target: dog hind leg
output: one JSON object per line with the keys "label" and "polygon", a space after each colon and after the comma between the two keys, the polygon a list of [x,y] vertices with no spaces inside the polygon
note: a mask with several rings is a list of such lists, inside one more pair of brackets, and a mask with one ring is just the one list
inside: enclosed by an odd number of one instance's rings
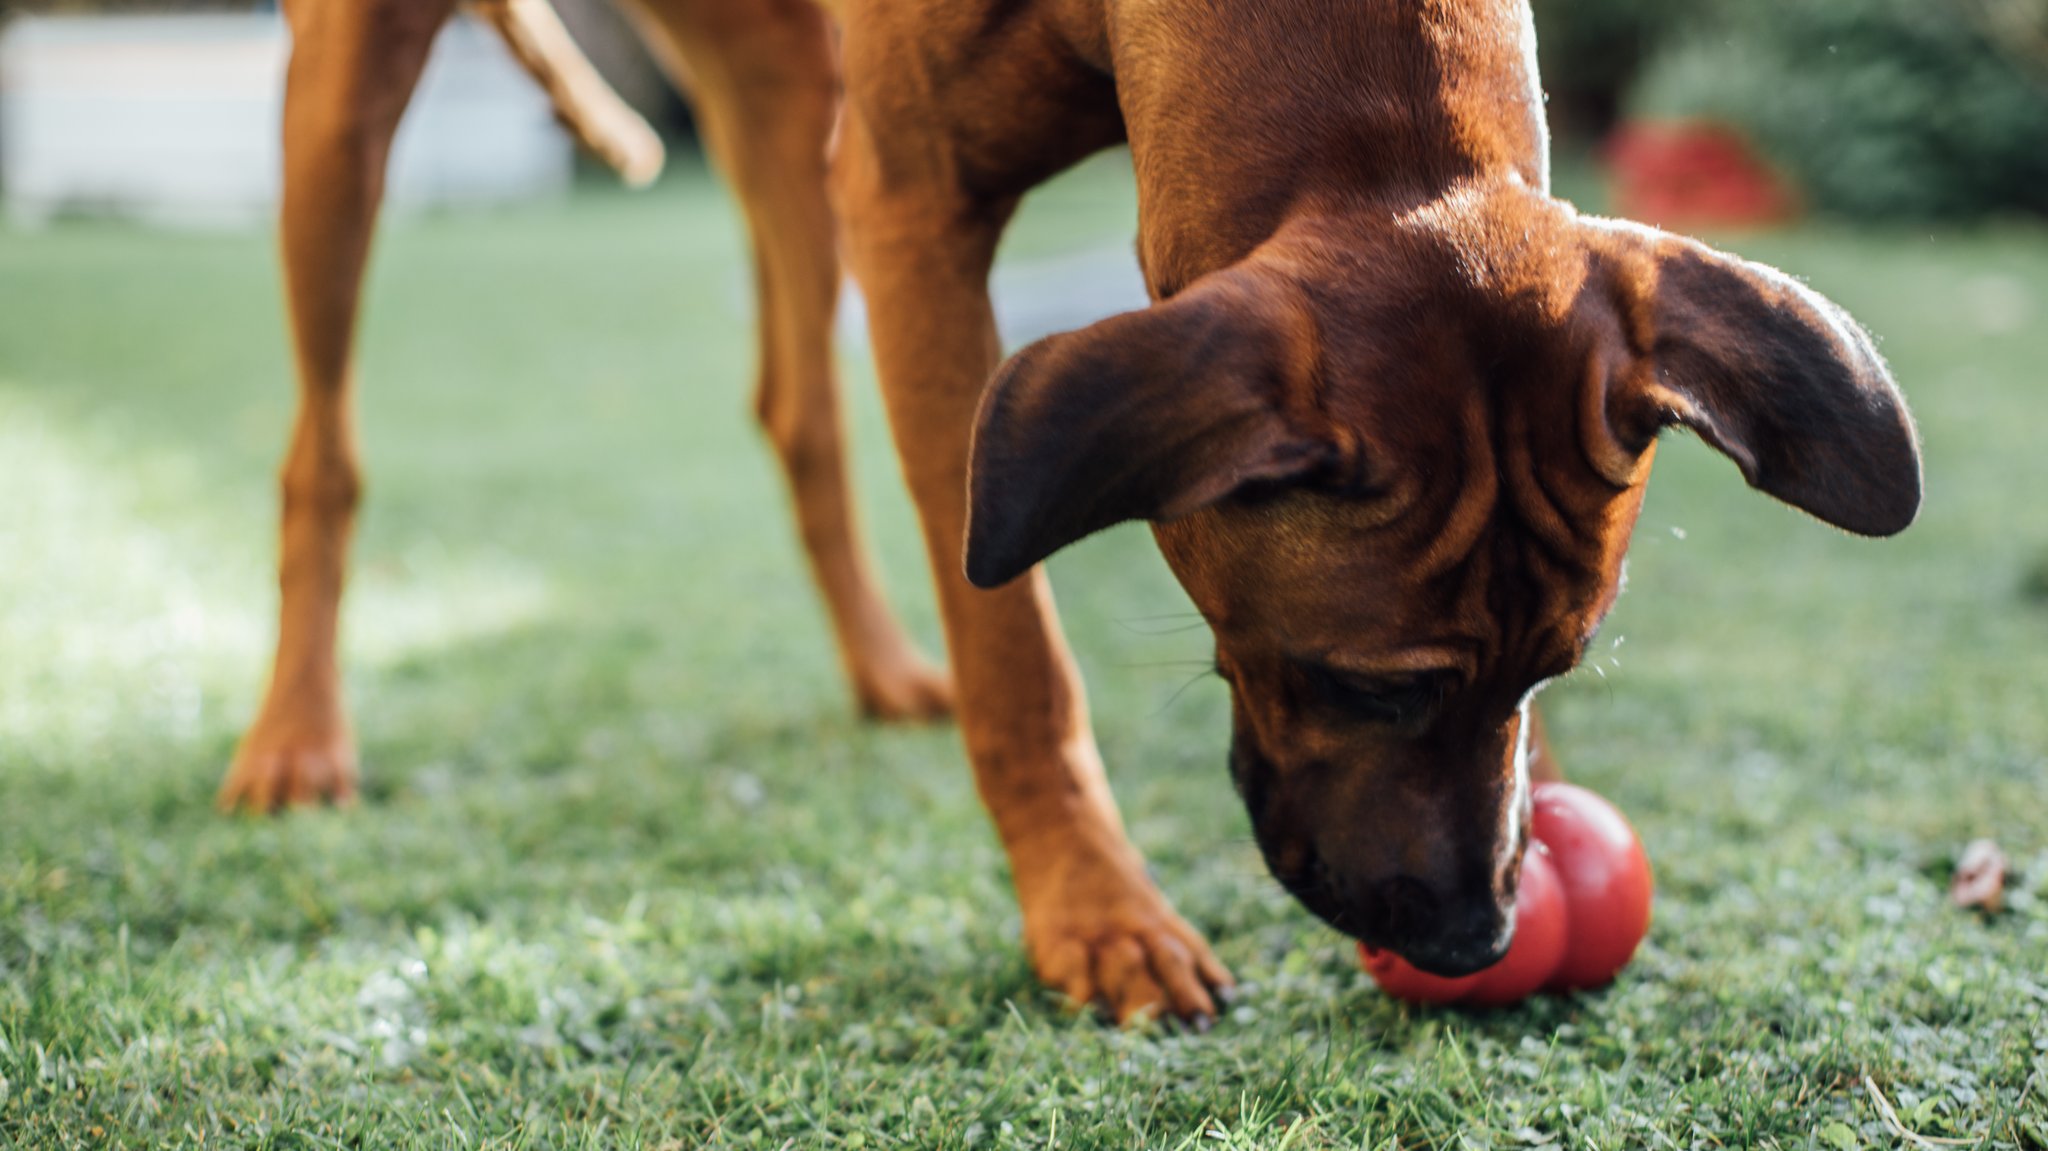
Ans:
{"label": "dog hind leg", "polygon": [[826,153],[837,101],[837,75],[830,27],[823,12],[807,0],[642,0],[639,14],[660,60],[693,100],[711,155],[743,205],[752,238],[759,308],[760,368],[756,411],[790,486],[804,550],[829,611],[848,677],[863,713],[882,720],[929,720],[950,713],[953,694],[949,678],[922,655],[887,607],[862,541],[849,487],[841,410],[830,345],[840,274],[826,180]]}
{"label": "dog hind leg", "polygon": [[281,612],[275,664],[265,701],[237,752],[218,796],[221,807],[271,810],[287,804],[348,800],[356,778],[355,750],[338,681],[336,642],[348,547],[361,488],[351,406],[351,349],[362,281],[392,137],[453,0],[294,0],[285,6],[294,41],[286,81],[281,242],[299,389],[294,429],[282,473]]}

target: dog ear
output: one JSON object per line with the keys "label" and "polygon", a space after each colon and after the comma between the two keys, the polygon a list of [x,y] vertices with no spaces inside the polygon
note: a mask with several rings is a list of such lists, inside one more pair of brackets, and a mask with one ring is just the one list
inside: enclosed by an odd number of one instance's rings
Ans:
{"label": "dog ear", "polygon": [[1007,582],[1066,545],[1110,525],[1133,519],[1169,520],[1211,504],[1249,484],[1297,479],[1315,469],[1335,451],[1305,430],[1314,413],[1287,409],[1310,404],[1315,358],[1313,323],[1297,293],[1283,281],[1241,267],[1203,279],[1167,302],[1038,341],[1020,351],[998,370],[981,397],[970,452],[965,568],[970,582],[988,589]]}
{"label": "dog ear", "polygon": [[1894,535],[1915,520],[1921,496],[1921,465],[1916,432],[1902,397],[1867,333],[1839,306],[1774,269],[1718,252],[1689,240],[1632,225],[1596,225],[1594,252],[1612,258],[1628,335],[1638,357],[1636,370],[1609,386],[1609,418],[1617,431],[1645,446],[1661,426],[1684,425],[1735,462],[1752,486],[1845,530],[1868,536]]}

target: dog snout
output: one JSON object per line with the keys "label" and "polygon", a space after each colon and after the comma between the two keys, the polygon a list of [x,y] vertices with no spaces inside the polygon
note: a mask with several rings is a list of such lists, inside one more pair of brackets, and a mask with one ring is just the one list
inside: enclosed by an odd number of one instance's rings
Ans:
{"label": "dog snout", "polygon": [[1492,965],[1505,955],[1513,935],[1512,899],[1503,900],[1492,885],[1474,876],[1467,882],[1384,869],[1362,860],[1346,858],[1347,853],[1325,851],[1310,837],[1267,835],[1261,841],[1270,871],[1305,907],[1337,929],[1373,947],[1393,951],[1421,970],[1444,976],[1468,974]]}
{"label": "dog snout", "polygon": [[1420,970],[1451,978],[1479,971],[1499,961],[1512,942],[1513,914],[1488,893],[1450,893],[1412,875],[1402,874],[1358,885],[1338,884],[1342,906],[1331,920],[1372,947],[1394,951]]}
{"label": "dog snout", "polygon": [[1420,880],[1403,874],[1382,882],[1380,901],[1387,910],[1383,941],[1367,941],[1395,952],[1422,971],[1446,977],[1463,976],[1491,966],[1504,956],[1513,938],[1513,916],[1489,894],[1447,896]]}

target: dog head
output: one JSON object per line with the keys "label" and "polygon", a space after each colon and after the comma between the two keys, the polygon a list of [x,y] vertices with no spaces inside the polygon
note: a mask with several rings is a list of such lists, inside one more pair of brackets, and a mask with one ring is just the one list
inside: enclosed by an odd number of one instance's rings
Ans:
{"label": "dog head", "polygon": [[1866,334],[1840,308],[1775,271],[1651,229],[1590,219],[1520,186],[1450,194],[1393,221],[1298,220],[1241,262],[1199,279],[1170,300],[1023,348],[993,378],[980,405],[972,451],[966,573],[977,586],[999,586],[1071,541],[1123,520],[1150,520],[1167,561],[1215,633],[1217,666],[1233,693],[1232,771],[1270,869],[1306,906],[1341,930],[1444,975],[1484,968],[1507,948],[1528,810],[1528,703],[1537,687],[1575,666],[1614,599],[1660,429],[1685,426],[1732,459],[1752,486],[1853,533],[1885,536],[1909,525],[1921,496],[1916,437],[1899,393]]}

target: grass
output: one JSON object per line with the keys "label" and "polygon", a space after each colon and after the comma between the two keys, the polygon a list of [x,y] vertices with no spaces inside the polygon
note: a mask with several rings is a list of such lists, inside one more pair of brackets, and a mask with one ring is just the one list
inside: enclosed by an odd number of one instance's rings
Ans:
{"label": "grass", "polygon": [[[273,478],[290,402],[271,247],[264,236],[171,236],[94,223],[0,237],[0,1143],[25,1146],[470,1147],[1896,1147],[1865,1077],[1918,1133],[1992,1148],[2048,1147],[2048,608],[2021,591],[2048,540],[2041,364],[2048,361],[2048,233],[2019,227],[1934,235],[1800,231],[1739,242],[1810,277],[1880,331],[1926,432],[1929,495],[1922,523],[1894,542],[1852,541],[1745,490],[1731,466],[1687,439],[1668,443],[1598,664],[1545,696],[1568,769],[1632,813],[1659,869],[1656,924],[1635,966],[1613,990],[1484,1016],[1398,1007],[1369,987],[1347,947],[1265,878],[1223,771],[1224,690],[1197,672],[1207,636],[1155,622],[1186,605],[1140,530],[1092,539],[1053,565],[1115,783],[1163,883],[1248,985],[1213,1034],[1114,1030],[1064,1012],[1027,969],[1005,872],[950,731],[877,731],[854,722],[766,453],[747,424],[747,288],[730,206],[700,172],[640,198],[589,192],[562,206],[395,223],[377,261],[360,371],[371,489],[347,628],[347,673],[367,763],[362,806],[258,820],[215,817],[209,795],[259,692],[272,612]],[[921,557],[864,366],[851,369],[862,498],[899,605],[937,643]],[[1127,235],[1129,186],[1113,164],[1090,166],[1031,205],[1010,250],[1026,258]],[[1973,836],[1997,837],[2018,869],[2007,913],[1988,920],[1945,904],[1952,855]]]}

